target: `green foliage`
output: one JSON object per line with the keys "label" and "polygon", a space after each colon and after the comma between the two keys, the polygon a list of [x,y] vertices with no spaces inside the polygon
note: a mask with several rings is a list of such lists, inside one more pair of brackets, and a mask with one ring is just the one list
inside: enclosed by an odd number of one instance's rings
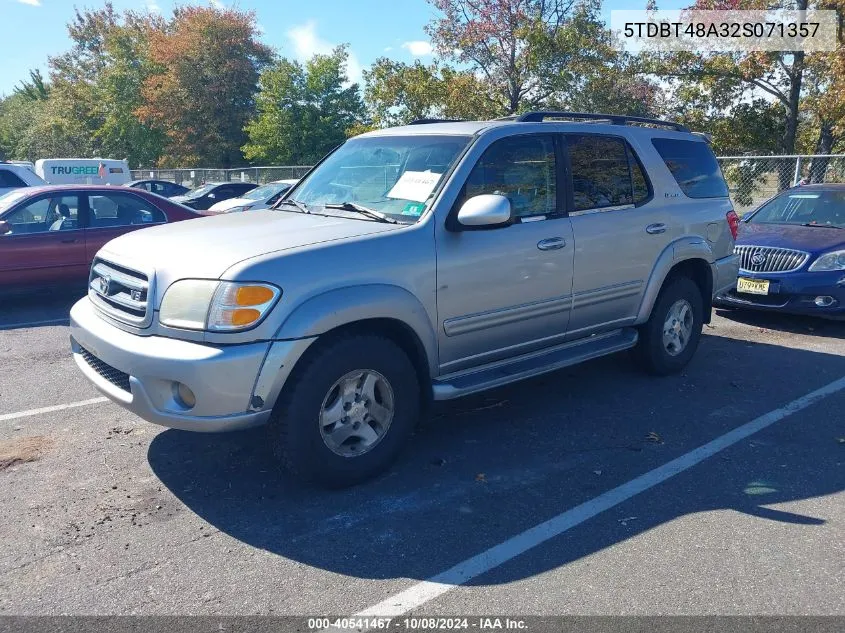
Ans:
{"label": "green foliage", "polygon": [[256,162],[275,164],[312,164],[345,140],[348,130],[364,117],[364,109],[357,84],[348,85],[345,67],[348,56],[345,46],[339,46],[330,55],[316,55],[304,64],[286,59],[281,59],[263,71],[259,80],[259,92],[256,99],[257,116],[245,126],[249,140],[243,147],[245,157]]}

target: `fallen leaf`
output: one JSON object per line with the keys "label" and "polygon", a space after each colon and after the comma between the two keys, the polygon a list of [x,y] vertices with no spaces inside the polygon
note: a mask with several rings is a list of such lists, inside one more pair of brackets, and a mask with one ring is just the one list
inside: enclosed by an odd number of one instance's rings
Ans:
{"label": "fallen leaf", "polygon": [[595,470],[592,472],[596,475],[600,475],[602,474],[602,470]]}
{"label": "fallen leaf", "polygon": [[632,521],[637,519],[638,517],[634,516],[630,516],[622,519],[617,520],[621,525],[626,526],[628,522]]}
{"label": "fallen leaf", "polygon": [[486,477],[485,473],[478,473],[475,478],[476,483],[477,482],[486,483]]}
{"label": "fallen leaf", "polygon": [[647,440],[656,443],[663,443],[661,436],[657,433],[653,431],[650,431],[646,437]]}
{"label": "fallen leaf", "polygon": [[845,437],[841,437],[836,439],[839,444],[845,444]]}

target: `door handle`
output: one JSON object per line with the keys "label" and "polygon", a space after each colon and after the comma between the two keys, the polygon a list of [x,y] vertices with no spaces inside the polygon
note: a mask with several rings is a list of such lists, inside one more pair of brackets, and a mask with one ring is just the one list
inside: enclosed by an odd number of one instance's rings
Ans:
{"label": "door handle", "polygon": [[79,240],[76,238],[66,238],[59,241],[62,243],[68,244],[71,243],[77,243]]}
{"label": "door handle", "polygon": [[648,234],[660,234],[666,232],[666,225],[662,223],[655,223],[647,226],[645,230]]}
{"label": "door handle", "polygon": [[555,250],[560,249],[566,246],[566,240],[562,237],[555,237],[542,240],[537,244],[537,248],[544,251],[551,250]]}

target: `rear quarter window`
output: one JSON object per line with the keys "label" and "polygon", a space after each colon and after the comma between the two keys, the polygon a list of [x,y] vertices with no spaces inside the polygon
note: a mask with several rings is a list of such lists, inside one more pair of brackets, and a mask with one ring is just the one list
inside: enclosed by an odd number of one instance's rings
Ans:
{"label": "rear quarter window", "polygon": [[718,163],[708,144],[702,141],[692,141],[663,138],[653,138],[652,143],[685,195],[691,198],[713,198],[728,197],[728,189]]}

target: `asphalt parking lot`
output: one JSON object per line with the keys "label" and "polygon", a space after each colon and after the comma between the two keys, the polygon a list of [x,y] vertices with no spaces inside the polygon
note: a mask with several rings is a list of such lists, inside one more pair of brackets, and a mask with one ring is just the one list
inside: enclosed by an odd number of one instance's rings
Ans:
{"label": "asphalt parking lot", "polygon": [[683,375],[659,379],[639,374],[624,353],[478,396],[434,407],[398,464],[388,475],[351,490],[330,492],[304,487],[277,472],[261,430],[214,436],[184,433],[150,425],[103,399],[77,372],[69,353],[66,313],[73,299],[57,296],[48,301],[26,298],[0,304],[0,573],[0,614],[273,614],[350,615],[376,607],[423,614],[845,615],[845,325],[806,319],[719,312],[707,328],[697,356]]}

